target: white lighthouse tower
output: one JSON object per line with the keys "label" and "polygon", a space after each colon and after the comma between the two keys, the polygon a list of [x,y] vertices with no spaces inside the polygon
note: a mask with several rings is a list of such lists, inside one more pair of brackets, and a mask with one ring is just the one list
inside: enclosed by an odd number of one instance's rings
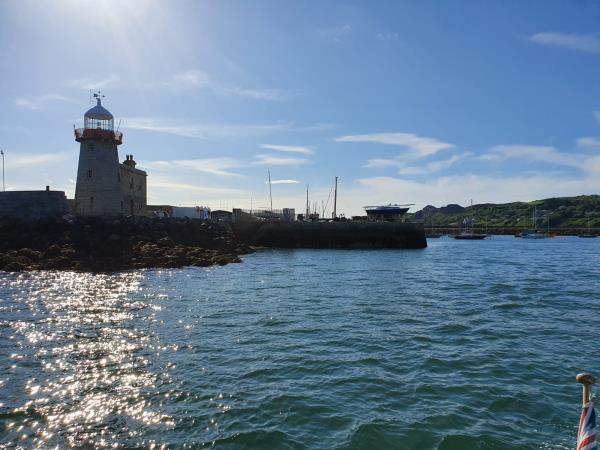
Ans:
{"label": "white lighthouse tower", "polygon": [[75,140],[80,143],[79,161],[75,194],[75,210],[78,214],[91,216],[114,215],[124,214],[121,180],[121,168],[118,155],[118,145],[122,144],[122,133],[114,130],[114,124],[113,115],[101,105],[101,95],[98,93],[93,95],[97,101],[97,105],[87,111],[84,116],[84,129],[75,129]]}

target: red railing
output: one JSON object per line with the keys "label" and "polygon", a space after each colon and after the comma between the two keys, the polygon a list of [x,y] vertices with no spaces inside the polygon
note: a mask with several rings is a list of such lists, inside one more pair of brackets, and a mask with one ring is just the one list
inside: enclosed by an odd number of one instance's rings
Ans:
{"label": "red railing", "polygon": [[102,140],[106,139],[114,142],[118,145],[121,145],[123,140],[123,133],[116,131],[100,129],[93,129],[79,128],[74,130],[75,138],[76,142],[81,142],[82,140],[93,139],[98,139]]}

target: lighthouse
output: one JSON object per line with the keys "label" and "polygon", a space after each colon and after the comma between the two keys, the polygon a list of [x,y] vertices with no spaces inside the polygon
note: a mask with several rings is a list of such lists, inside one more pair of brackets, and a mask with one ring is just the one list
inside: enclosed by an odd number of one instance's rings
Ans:
{"label": "lighthouse", "polygon": [[84,128],[75,129],[75,140],[80,143],[79,159],[75,195],[75,212],[80,215],[91,216],[146,215],[146,172],[135,168],[135,162],[132,155],[128,155],[123,164],[119,163],[118,147],[123,142],[123,133],[114,130],[114,119],[112,114],[102,106],[100,93],[94,94],[97,104],[86,112],[84,116]]}

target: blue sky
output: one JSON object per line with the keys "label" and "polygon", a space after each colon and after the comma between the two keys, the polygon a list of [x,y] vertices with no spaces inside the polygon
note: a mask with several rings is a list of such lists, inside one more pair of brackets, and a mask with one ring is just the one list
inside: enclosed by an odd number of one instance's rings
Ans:
{"label": "blue sky", "polygon": [[140,167],[148,171],[148,202],[228,208],[268,206],[267,170],[272,173],[274,206],[304,208],[306,184],[319,209],[328,199],[334,175],[339,177],[339,211],[358,215],[363,205],[389,202],[442,205],[529,200],[545,197],[600,193],[600,1],[376,1],[131,1],[71,0],[42,2],[22,0],[0,2],[0,148],[5,151],[7,189],[42,189],[48,184],[73,196],[79,147],[72,135],[73,124],[80,126],[89,102],[89,90],[100,90],[125,135],[120,155],[133,153]]}

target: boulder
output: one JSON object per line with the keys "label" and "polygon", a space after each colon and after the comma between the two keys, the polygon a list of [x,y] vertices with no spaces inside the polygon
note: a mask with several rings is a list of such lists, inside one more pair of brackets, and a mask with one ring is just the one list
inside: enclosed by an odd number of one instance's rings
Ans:
{"label": "boulder", "polygon": [[42,257],[45,259],[50,259],[58,256],[61,255],[62,251],[61,247],[56,244],[54,244],[49,247],[43,252]]}

